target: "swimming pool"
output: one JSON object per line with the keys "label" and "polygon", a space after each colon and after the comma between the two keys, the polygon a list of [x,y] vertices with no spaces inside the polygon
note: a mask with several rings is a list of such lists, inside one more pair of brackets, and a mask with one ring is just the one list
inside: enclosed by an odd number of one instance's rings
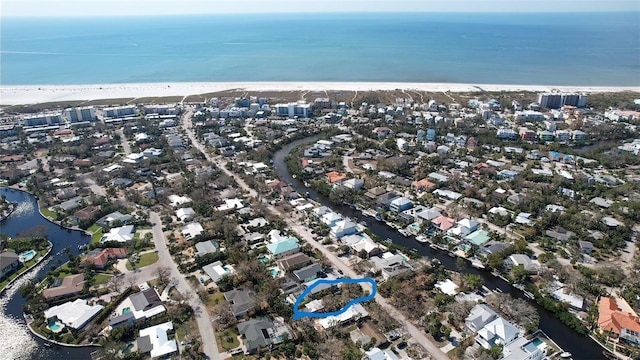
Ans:
{"label": "swimming pool", "polygon": [[271,261],[270,260],[267,256],[263,256],[257,259],[259,260],[259,261],[263,263],[267,263]]}
{"label": "swimming pool", "polygon": [[538,347],[542,344],[545,343],[537,337],[533,339],[532,342],[536,347]]}
{"label": "swimming pool", "polygon": [[27,251],[20,254],[19,257],[19,261],[24,263],[32,259],[36,256],[37,253],[34,249]]}
{"label": "swimming pool", "polygon": [[63,324],[56,320],[50,319],[47,326],[52,332],[56,333],[60,332],[64,326]]}
{"label": "swimming pool", "polygon": [[125,307],[124,309],[123,307],[122,314],[122,315],[126,314],[130,312],[131,312],[131,311],[130,307]]}
{"label": "swimming pool", "polygon": [[269,271],[273,277],[277,277],[279,273],[277,269],[273,268],[269,269]]}

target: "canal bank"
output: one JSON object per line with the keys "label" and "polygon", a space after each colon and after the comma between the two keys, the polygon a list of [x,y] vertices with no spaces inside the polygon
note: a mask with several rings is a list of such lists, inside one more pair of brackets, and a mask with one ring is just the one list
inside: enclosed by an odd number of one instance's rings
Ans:
{"label": "canal bank", "polygon": [[[338,206],[330,203],[328,199],[320,195],[312,189],[307,187],[301,182],[293,178],[287,169],[285,161],[286,156],[293,148],[314,142],[317,138],[312,137],[294,141],[277,151],[272,158],[273,164],[280,179],[289,184],[297,191],[302,194],[307,193],[310,198],[326,206],[330,207],[344,216],[349,217],[357,222],[367,221],[369,229],[381,239],[389,238],[396,244],[411,249],[415,248],[420,255],[433,259],[437,259],[449,270],[458,271],[456,260],[445,251],[431,248],[427,244],[416,241],[414,236],[403,237],[396,231],[383,223],[373,221],[361,212],[346,206]],[[469,266],[461,272],[481,275],[486,286],[491,289],[498,289],[502,292],[510,294],[515,297],[527,300],[538,312],[540,316],[540,323],[539,328],[554,340],[561,348],[572,353],[575,359],[605,359],[602,355],[602,348],[587,336],[580,335],[556,318],[554,314],[543,308],[534,301],[524,296],[522,292],[514,288],[507,282],[493,275],[487,271],[479,270]]]}
{"label": "canal bank", "polygon": [[3,334],[11,334],[11,336],[0,336],[0,360],[29,360],[33,359],[52,360],[62,359],[75,360],[90,359],[90,353],[96,349],[95,347],[74,348],[70,347],[48,347],[43,344],[47,343],[31,333],[23,316],[23,307],[25,300],[18,291],[21,286],[32,280],[40,281],[51,267],[56,267],[67,260],[67,256],[63,250],[68,246],[75,255],[79,253],[78,246],[88,244],[91,238],[83,232],[64,228],[51,222],[40,214],[36,198],[30,194],[16,189],[0,188],[0,195],[5,195],[9,201],[16,203],[13,213],[0,224],[0,233],[14,237],[19,234],[35,231],[44,233],[52,244],[50,255],[31,270],[27,272],[0,296],[0,326]]}

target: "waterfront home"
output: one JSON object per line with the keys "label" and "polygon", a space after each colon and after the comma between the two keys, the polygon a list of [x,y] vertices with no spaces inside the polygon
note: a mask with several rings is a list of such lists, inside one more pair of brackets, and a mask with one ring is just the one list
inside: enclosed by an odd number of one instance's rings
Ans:
{"label": "waterfront home", "polygon": [[87,301],[82,299],[77,299],[72,302],[67,302],[50,308],[44,311],[44,315],[45,319],[61,322],[64,325],[76,330],[80,330],[103,309],[103,305],[88,305]]}
{"label": "waterfront home", "polygon": [[493,345],[507,345],[519,337],[521,333],[520,329],[513,324],[500,317],[497,318],[483,326],[476,334],[475,339],[480,345],[486,349],[490,349]]}
{"label": "waterfront home", "polygon": [[283,321],[278,319],[272,320],[267,317],[263,317],[242,322],[237,325],[238,331],[242,338],[245,348],[245,353],[250,354],[254,354],[261,348],[269,348],[280,343],[284,340],[284,336],[286,333],[290,339],[291,335],[291,332],[288,327]]}
{"label": "waterfront home", "polygon": [[355,178],[351,178],[353,179],[349,179],[342,182],[342,186],[353,191],[359,191],[364,185],[364,180]]}
{"label": "waterfront home", "polygon": [[444,216],[439,216],[431,221],[431,229],[437,232],[445,232],[452,228],[455,223],[455,220],[451,218]]}
{"label": "waterfront home", "polygon": [[321,221],[326,225],[329,227],[333,227],[337,222],[342,221],[344,221],[342,217],[336,213],[331,211],[322,215]]}
{"label": "waterfront home", "polygon": [[503,347],[501,360],[541,360],[545,358],[547,346],[545,342],[541,342],[537,337],[531,340],[524,337],[518,337],[516,340]]}
{"label": "waterfront home", "polygon": [[477,230],[473,232],[464,237],[465,240],[470,243],[474,245],[476,245],[480,247],[482,246],[490,240],[490,237],[488,232],[484,230]]}
{"label": "waterfront home", "polygon": [[333,171],[326,174],[326,179],[329,184],[332,184],[337,183],[347,178],[346,177],[346,176],[336,171]]}
{"label": "waterfront home", "polygon": [[90,251],[85,258],[81,261],[81,265],[83,266],[91,264],[95,268],[99,269],[103,269],[107,264],[109,260],[116,259],[121,259],[126,258],[129,251],[127,248],[106,248],[104,249],[98,248]]}
{"label": "waterfront home", "polygon": [[129,225],[111,229],[109,233],[105,234],[100,240],[100,242],[108,242],[112,241],[117,242],[125,242],[133,240],[135,232],[135,227],[132,225]]}
{"label": "waterfront home", "polygon": [[511,254],[505,261],[505,266],[510,267],[522,265],[526,271],[530,272],[534,272],[538,271],[540,267],[539,263],[531,259],[528,255],[524,254]]}
{"label": "waterfront home", "polygon": [[458,292],[458,285],[454,283],[451,279],[447,279],[443,281],[441,281],[436,283],[434,287],[438,289],[443,293],[451,296],[455,296]]}
{"label": "waterfront home", "polygon": [[400,197],[393,199],[390,203],[389,207],[391,211],[397,212],[401,212],[409,209],[414,206],[413,205],[413,204],[410,199],[409,199],[405,197]]}
{"label": "waterfront home", "polygon": [[472,334],[477,332],[490,322],[499,317],[496,312],[488,306],[484,304],[477,304],[471,311],[465,320],[465,326]]}
{"label": "waterfront home", "polygon": [[174,331],[173,323],[170,321],[161,324],[143,329],[139,330],[139,336],[136,341],[138,351],[143,354],[149,354],[150,358],[168,357],[173,354],[178,353],[178,346],[175,339],[169,339],[169,333]]}
{"label": "waterfront home", "polygon": [[447,231],[452,235],[459,236],[463,237],[477,230],[478,228],[478,222],[474,220],[470,219],[462,219],[457,222],[456,226]]}
{"label": "waterfront home", "polygon": [[373,241],[369,236],[363,233],[358,234],[354,234],[345,236],[340,239],[341,242],[350,247],[352,253],[360,255],[364,255],[363,257],[367,258],[381,254],[382,252],[378,244]]}
{"label": "waterfront home", "polygon": [[414,181],[411,186],[415,191],[428,191],[432,189],[436,186],[436,184],[424,178],[424,179],[418,181]]}
{"label": "waterfront home", "polygon": [[387,252],[378,256],[373,256],[369,258],[369,260],[373,266],[376,271],[380,271],[382,276],[385,280],[397,275],[407,272],[412,270],[412,267],[408,264],[403,256],[399,254],[394,254]]}
{"label": "waterfront home", "polygon": [[118,211],[116,211],[104,216],[104,217],[100,218],[96,223],[101,226],[111,226],[111,225],[116,223],[117,222],[121,223],[125,223],[133,218],[133,216],[129,214],[123,214]]}
{"label": "waterfront home", "polygon": [[79,293],[83,290],[84,284],[84,274],[73,274],[65,277],[61,279],[56,280],[51,286],[43,291],[43,297],[48,300],[57,299],[75,295]]}
{"label": "waterfront home", "polygon": [[248,290],[240,289],[235,289],[230,291],[223,293],[225,300],[230,304],[232,312],[237,319],[242,318],[255,308],[255,302],[253,299],[253,292]]}
{"label": "waterfront home", "polygon": [[636,345],[640,345],[640,319],[634,314],[629,312],[632,311],[628,305],[626,307],[630,311],[625,311],[620,308],[615,298],[607,297],[601,297],[599,304],[599,310],[598,325],[601,332],[607,332]]}
{"label": "waterfront home", "polygon": [[334,223],[330,231],[331,235],[339,239],[344,236],[354,234],[358,232],[356,224],[349,220],[342,220]]}
{"label": "waterfront home", "polygon": [[0,252],[0,279],[3,279],[18,269],[20,265],[19,256],[14,252],[10,251]]}

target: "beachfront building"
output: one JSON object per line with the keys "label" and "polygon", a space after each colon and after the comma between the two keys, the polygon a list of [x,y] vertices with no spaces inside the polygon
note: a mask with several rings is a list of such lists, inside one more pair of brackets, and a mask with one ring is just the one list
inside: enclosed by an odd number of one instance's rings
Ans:
{"label": "beachfront building", "polygon": [[568,105],[577,107],[581,108],[586,106],[587,100],[587,95],[583,94],[569,93],[542,93],[538,95],[538,102],[542,108],[553,109],[558,109],[564,106]]}
{"label": "beachfront building", "polygon": [[281,103],[275,105],[275,116],[294,118],[296,117],[301,118],[307,118],[311,116],[312,109],[311,104],[308,104],[303,101],[293,102],[285,104]]}
{"label": "beachfront building", "polygon": [[127,106],[109,107],[103,109],[103,113],[105,118],[122,118],[136,116],[137,114],[137,107],[134,105],[125,105]]}
{"label": "beachfront building", "polygon": [[30,127],[51,126],[64,124],[64,121],[60,113],[41,113],[37,114],[24,116],[23,121],[23,127]]}
{"label": "beachfront building", "polygon": [[65,109],[63,113],[63,117],[71,123],[75,123],[88,122],[94,121],[97,119],[94,107],[92,106],[87,106],[83,107],[74,107]]}

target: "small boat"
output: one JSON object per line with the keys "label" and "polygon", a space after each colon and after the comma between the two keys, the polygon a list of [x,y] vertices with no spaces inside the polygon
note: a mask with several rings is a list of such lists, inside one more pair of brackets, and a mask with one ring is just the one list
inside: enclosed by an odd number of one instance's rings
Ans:
{"label": "small boat", "polygon": [[571,358],[572,354],[569,352],[564,352],[560,354],[560,357],[563,358]]}
{"label": "small boat", "polygon": [[428,240],[426,236],[422,235],[418,235],[417,237],[416,235],[416,241],[421,242],[419,243],[424,243],[428,242]]}
{"label": "small boat", "polygon": [[398,232],[405,237],[408,237],[409,235],[409,233],[404,229],[398,229]]}
{"label": "small boat", "polygon": [[392,244],[393,242],[390,238],[386,238],[386,239],[382,241],[387,244]]}
{"label": "small boat", "polygon": [[46,347],[52,347],[53,345],[51,342],[47,341],[46,341],[42,344]]}

